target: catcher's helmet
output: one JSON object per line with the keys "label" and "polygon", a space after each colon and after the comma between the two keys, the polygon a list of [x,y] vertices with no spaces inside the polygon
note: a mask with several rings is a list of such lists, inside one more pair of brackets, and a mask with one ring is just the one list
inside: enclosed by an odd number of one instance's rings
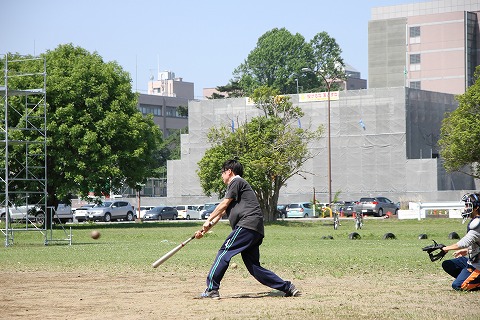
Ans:
{"label": "catcher's helmet", "polygon": [[462,213],[462,217],[465,219],[471,216],[472,213],[474,209],[480,207],[480,195],[475,193],[471,193],[473,194],[466,194],[463,196],[461,201],[465,201],[465,207],[463,212]]}

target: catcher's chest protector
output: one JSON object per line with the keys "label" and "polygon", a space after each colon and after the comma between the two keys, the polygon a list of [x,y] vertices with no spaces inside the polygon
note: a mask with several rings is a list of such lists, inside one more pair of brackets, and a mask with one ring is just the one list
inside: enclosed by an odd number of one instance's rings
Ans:
{"label": "catcher's chest protector", "polygon": [[[469,259],[473,262],[479,262],[480,258],[480,240],[476,240],[478,241],[474,243],[469,247],[468,253]],[[477,218],[472,219],[468,225],[468,231],[473,230],[474,230],[479,233],[480,233],[480,217],[475,217]]]}
{"label": "catcher's chest protector", "polygon": [[[473,230],[477,229],[480,225],[480,217],[475,217],[477,218],[472,219],[469,224],[468,226],[468,230],[467,231]],[[480,233],[480,230],[478,230],[479,231]]]}

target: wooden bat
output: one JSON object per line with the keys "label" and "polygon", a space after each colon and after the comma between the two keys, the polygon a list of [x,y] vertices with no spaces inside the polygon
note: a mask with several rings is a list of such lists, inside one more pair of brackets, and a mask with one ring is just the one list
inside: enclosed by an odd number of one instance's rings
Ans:
{"label": "wooden bat", "polygon": [[177,252],[181,249],[192,240],[195,239],[195,235],[194,235],[189,238],[177,246],[161,257],[152,264],[152,268],[156,268],[167,260],[171,257]]}

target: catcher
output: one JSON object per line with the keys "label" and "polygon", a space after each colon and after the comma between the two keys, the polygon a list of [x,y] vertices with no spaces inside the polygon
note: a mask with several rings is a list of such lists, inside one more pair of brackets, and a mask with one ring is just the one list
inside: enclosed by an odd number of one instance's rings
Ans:
{"label": "catcher", "polygon": [[456,243],[451,245],[442,247],[441,250],[445,253],[451,250],[455,250],[453,254],[454,259],[443,261],[442,268],[450,275],[455,278],[452,284],[453,289],[463,291],[469,291],[480,290],[480,194],[475,193],[463,195],[462,199],[465,203],[465,208],[462,214],[464,221],[471,217],[467,230],[467,234]]}

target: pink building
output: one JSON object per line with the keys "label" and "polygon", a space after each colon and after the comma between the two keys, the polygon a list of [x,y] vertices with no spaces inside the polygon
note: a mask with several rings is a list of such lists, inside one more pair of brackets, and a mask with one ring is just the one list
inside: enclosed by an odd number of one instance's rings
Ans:
{"label": "pink building", "polygon": [[477,52],[480,47],[480,32],[478,20],[480,12],[480,1],[438,0],[434,1],[386,7],[377,7],[372,9],[372,18],[369,22],[369,76],[368,80],[370,88],[405,86],[417,89],[455,94],[462,94],[473,82],[473,76],[475,69],[480,63],[480,56]]}

